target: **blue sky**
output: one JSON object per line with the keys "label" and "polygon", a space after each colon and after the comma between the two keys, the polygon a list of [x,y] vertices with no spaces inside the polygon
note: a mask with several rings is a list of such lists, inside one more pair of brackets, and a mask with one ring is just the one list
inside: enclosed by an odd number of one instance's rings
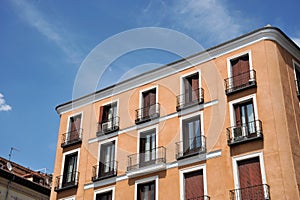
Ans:
{"label": "blue sky", "polygon": [[[32,169],[48,168],[48,172],[53,172],[56,145],[58,133],[59,117],[55,110],[56,106],[72,99],[72,93],[77,72],[87,55],[100,43],[114,35],[131,29],[145,27],[162,27],[172,29],[185,34],[199,42],[205,49],[269,24],[280,28],[296,42],[300,45],[299,0],[273,1],[269,0],[261,1],[256,0],[246,1],[214,0],[180,0],[133,0],[129,1],[103,0],[80,1],[64,0],[41,1],[37,0],[28,1],[8,0],[1,0],[0,5],[0,126],[0,156],[7,158],[11,147],[19,150],[13,152],[12,160]],[[138,72],[150,69],[148,63],[157,63],[164,64],[174,61],[178,58],[166,52],[145,49],[133,52],[116,60],[105,72],[105,76],[99,84],[98,89],[118,81],[123,76],[138,66]]]}

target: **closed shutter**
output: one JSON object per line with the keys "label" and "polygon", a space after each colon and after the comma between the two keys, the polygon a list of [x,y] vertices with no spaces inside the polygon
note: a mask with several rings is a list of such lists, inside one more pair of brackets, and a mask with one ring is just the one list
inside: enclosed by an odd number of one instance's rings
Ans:
{"label": "closed shutter", "polygon": [[[260,157],[257,157],[253,158],[241,161],[238,162],[239,183],[240,184],[241,192],[242,199],[263,199],[264,195],[263,190],[261,172],[259,158]],[[258,187],[253,187],[253,186],[257,186]]]}
{"label": "closed shutter", "polygon": [[202,196],[204,196],[204,192],[203,175],[203,171],[201,170],[199,171],[198,171],[187,173],[184,174],[184,178],[185,180],[184,184],[185,188],[185,198],[186,200],[193,199],[201,199]]}
{"label": "closed shutter", "polygon": [[198,72],[197,74],[191,77],[192,87],[192,101],[197,101],[199,98],[199,77]]}
{"label": "closed shutter", "polygon": [[148,92],[144,92],[143,95],[143,104],[142,117],[144,118],[149,117],[150,100],[150,93]]}
{"label": "closed shutter", "polygon": [[80,130],[81,126],[80,128],[81,124],[81,115],[77,115],[79,116],[72,117],[70,118],[71,124],[71,129],[69,135],[70,133],[69,137],[69,140],[72,141],[79,139]]}
{"label": "closed shutter", "polygon": [[249,55],[247,54],[231,61],[232,69],[233,83],[234,87],[243,86],[241,85],[247,84],[250,78],[250,74],[249,69],[250,71],[249,59]]}

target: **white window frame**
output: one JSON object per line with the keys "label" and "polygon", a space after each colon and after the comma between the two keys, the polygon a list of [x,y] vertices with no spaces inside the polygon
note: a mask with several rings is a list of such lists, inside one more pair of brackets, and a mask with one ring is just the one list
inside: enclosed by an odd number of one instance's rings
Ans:
{"label": "white window frame", "polygon": [[232,76],[232,69],[231,60],[233,60],[237,58],[248,54],[249,58],[249,70],[253,70],[252,59],[252,54],[251,50],[247,50],[249,51],[245,51],[240,53],[227,58],[227,66],[228,78],[231,78]]}
{"label": "white window frame", "polygon": [[[135,152],[140,153],[139,151],[140,149],[140,139],[141,133],[146,132],[150,130],[155,129],[156,144],[155,148],[157,149],[159,147],[158,142],[158,124],[154,125],[138,130],[137,145],[137,151]],[[135,164],[139,164],[139,155],[137,158],[137,163]],[[155,156],[158,156],[158,151],[156,153],[157,155]]]}
{"label": "white window frame", "polygon": [[182,169],[178,172],[180,172],[180,200],[185,200],[185,191],[184,178],[184,174],[187,173],[202,170],[203,172],[203,183],[204,191],[204,195],[208,195],[207,188],[207,182],[206,169],[206,165],[204,164],[202,165],[200,165],[183,169]]}
{"label": "white window frame", "polygon": [[142,90],[140,90],[139,95],[139,109],[143,108],[143,93],[153,89],[156,89],[156,103],[158,103],[158,93],[159,95],[158,90],[158,85],[154,85],[154,86],[149,87]]}
{"label": "white window frame", "polygon": [[300,73],[300,64],[296,61],[294,59],[292,60],[293,64],[294,73],[294,77],[296,84],[296,90],[298,94],[300,94],[300,90],[299,92],[298,89],[300,86],[298,88],[298,82],[300,82],[300,80],[297,80],[296,71],[297,69]]}
{"label": "white window frame", "polygon": [[234,178],[234,183],[235,189],[240,189],[239,177],[238,166],[237,162],[240,161],[249,159],[257,157],[259,158],[261,172],[262,180],[262,184],[267,184],[266,178],[265,167],[264,163],[263,152],[254,152],[256,153],[246,154],[248,155],[236,156],[232,157],[233,172]]}
{"label": "white window frame", "polygon": [[158,200],[158,190],[159,186],[158,188],[159,184],[158,182],[159,180],[159,176],[157,175],[155,176],[149,177],[142,179],[136,180],[135,183],[134,200],[137,200],[138,185],[140,184],[147,183],[153,181],[155,181],[155,200]]}
{"label": "white window frame", "polygon": [[113,142],[114,140],[115,144],[115,153],[114,157],[115,155],[115,160],[117,160],[117,147],[118,137],[112,137],[114,138],[110,138],[106,140],[104,140],[100,142],[99,141],[98,148],[98,152],[97,165],[98,165],[100,161],[101,151],[101,145],[104,144],[111,142]]}
{"label": "white window frame", "polygon": [[[119,116],[119,99],[115,99],[111,101],[103,104],[100,106],[105,106],[110,105],[116,103],[117,105],[117,111],[116,116]],[[98,117],[100,114],[99,112],[99,114]]]}
{"label": "white window frame", "polygon": [[69,196],[71,197],[67,197],[59,199],[60,200],[75,200],[77,198],[74,196]]}
{"label": "white window frame", "polygon": [[[194,118],[192,117],[199,116],[200,118],[200,122],[201,132],[201,136],[202,136],[206,135],[204,133],[204,126],[203,111],[199,111],[188,115],[182,116],[180,118],[180,142],[183,141],[183,121],[187,119]],[[182,145],[181,148],[183,148]],[[181,150],[182,152],[182,149]]]}
{"label": "white window frame", "polygon": [[[188,73],[186,73],[180,76],[180,102],[184,101],[183,100],[182,97],[183,99],[183,95],[185,91],[184,88],[184,79],[185,79],[190,76],[195,74],[198,73],[199,78],[198,82],[199,88],[202,88],[201,81],[201,70],[196,70],[192,71]],[[199,99],[201,96],[201,92],[199,92]]]}
{"label": "white window frame", "polygon": [[[73,114],[69,116],[68,115],[68,120],[67,129],[65,133],[66,133],[66,138],[70,137],[69,136],[70,128],[70,120],[71,118],[76,116],[81,115],[81,121],[80,128],[81,130],[82,129],[83,119],[83,112],[80,112]],[[82,138],[82,132],[80,129],[80,134],[80,138]]]}
{"label": "white window frame", "polygon": [[112,200],[116,199],[115,198],[115,186],[111,186],[109,187],[103,188],[95,191],[94,194],[94,199],[96,199],[97,194],[105,193],[111,191],[112,191]]}
{"label": "white window frame", "polygon": [[[76,171],[78,172],[79,168],[80,154],[80,148],[79,148],[63,153],[63,158],[62,163],[60,176],[61,176],[65,175],[63,174],[64,172],[65,160],[66,156],[74,153],[77,152],[77,162]],[[62,184],[62,180],[63,180],[61,177],[59,185],[61,186]],[[78,174],[79,173],[77,173],[75,179],[79,178],[78,177]]]}

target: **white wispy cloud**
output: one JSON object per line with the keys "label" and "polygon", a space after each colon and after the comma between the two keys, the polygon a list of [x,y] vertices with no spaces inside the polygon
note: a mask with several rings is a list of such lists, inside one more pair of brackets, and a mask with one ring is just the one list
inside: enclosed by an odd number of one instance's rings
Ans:
{"label": "white wispy cloud", "polygon": [[9,111],[13,108],[11,106],[7,104],[4,98],[4,96],[1,92],[0,94],[0,112],[3,111]]}
{"label": "white wispy cloud", "polygon": [[34,6],[31,2],[24,0],[21,1],[17,0],[12,0],[14,6],[17,10],[20,17],[22,19],[29,25],[36,29],[39,33],[43,35],[48,39],[55,43],[67,56],[72,63],[77,63],[81,61],[82,57],[78,51],[78,48],[75,47],[73,42],[69,41],[70,35],[66,30],[61,27],[56,26],[56,25],[38,10],[36,6]]}

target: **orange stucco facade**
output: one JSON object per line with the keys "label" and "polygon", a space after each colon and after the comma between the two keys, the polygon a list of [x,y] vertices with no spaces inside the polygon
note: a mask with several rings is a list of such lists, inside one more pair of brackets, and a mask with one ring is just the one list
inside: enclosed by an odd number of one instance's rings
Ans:
{"label": "orange stucco facade", "polygon": [[[199,169],[203,171],[204,194],[212,199],[243,199],[235,193],[232,197],[230,190],[239,189],[239,176],[237,167],[240,160],[255,157],[259,158],[260,174],[262,184],[268,186],[263,195],[265,199],[300,199],[300,147],[299,143],[300,131],[300,109],[295,78],[295,63],[300,63],[300,49],[278,29],[270,27],[260,29],[244,36],[220,45],[207,51],[211,58],[188,67],[184,63],[182,68],[158,79],[152,78],[147,80],[147,84],[137,84],[134,88],[113,91],[111,95],[86,102],[74,107],[71,102],[56,107],[60,117],[60,122],[53,180],[54,185],[51,192],[51,199],[96,199],[97,194],[112,190],[112,200],[137,199],[138,184],[151,180],[155,180],[155,199],[167,200],[172,199],[185,199],[185,195],[183,175],[186,171]],[[234,125],[234,105],[251,98],[254,109],[255,120],[261,120],[261,129],[263,136],[241,142],[229,144],[227,136],[227,128]],[[130,170],[128,156],[139,153],[140,145],[140,133],[150,129],[155,129],[156,139],[156,147],[165,147],[164,161]],[[230,77],[230,60],[245,54],[249,55],[250,68],[256,72],[255,85],[227,94],[225,92],[224,80]],[[201,135],[205,136],[205,151],[199,152],[194,155],[180,158],[176,157],[178,150],[176,144],[183,140],[183,127],[184,120],[196,115],[200,117]],[[194,73],[199,73],[199,87],[203,88],[204,94],[204,101],[191,106],[177,110],[176,96],[183,94],[183,78]],[[115,141],[115,159],[118,163],[115,175],[108,178],[93,180],[93,167],[99,163],[101,151],[100,146],[106,142]],[[156,89],[156,102],[160,105],[159,116],[141,123],[136,123],[136,109],[141,109],[142,93],[152,88]],[[119,118],[118,130],[102,135],[97,135],[100,107],[117,101],[117,114]],[[76,169],[79,173],[75,177],[74,187],[63,188],[60,180],[56,183],[55,177],[63,175],[66,161],[66,155],[77,151]],[[62,135],[69,131],[70,117],[74,116],[81,113],[81,124],[82,134],[79,141],[73,144],[63,145]],[[95,97],[106,90],[96,92]],[[197,60],[199,53],[193,57]],[[148,74],[144,73],[145,81]],[[135,78],[130,79],[133,83]]]}

